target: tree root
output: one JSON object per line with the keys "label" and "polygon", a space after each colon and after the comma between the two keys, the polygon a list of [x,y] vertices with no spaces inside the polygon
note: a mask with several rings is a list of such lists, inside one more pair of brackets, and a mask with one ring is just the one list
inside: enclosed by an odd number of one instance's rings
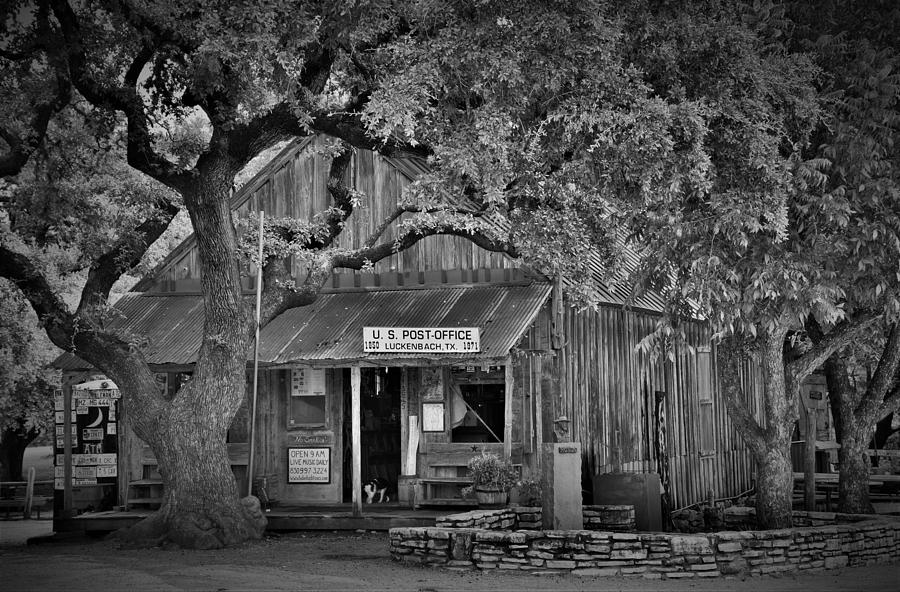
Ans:
{"label": "tree root", "polygon": [[154,514],[130,527],[116,532],[113,537],[121,542],[124,547],[133,548],[147,548],[163,546],[170,544],[189,549],[216,549],[239,545],[251,540],[262,539],[267,523],[265,516],[256,497],[249,496],[240,500],[239,505],[225,508],[216,508],[217,512],[210,511],[202,512],[179,511],[167,503]]}

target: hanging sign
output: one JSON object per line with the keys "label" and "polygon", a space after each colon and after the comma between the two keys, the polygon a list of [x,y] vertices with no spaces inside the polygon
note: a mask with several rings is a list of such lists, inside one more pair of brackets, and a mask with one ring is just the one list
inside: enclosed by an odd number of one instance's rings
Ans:
{"label": "hanging sign", "polygon": [[330,483],[331,470],[330,465],[330,448],[322,447],[309,447],[305,448],[288,448],[288,483],[314,483],[325,484]]}
{"label": "hanging sign", "polygon": [[325,370],[319,368],[297,367],[291,369],[291,396],[320,396],[325,394]]}
{"label": "hanging sign", "polygon": [[363,350],[368,353],[413,353],[432,354],[455,353],[473,353],[481,351],[480,344],[480,329],[476,327],[458,327],[452,328],[430,327],[363,327]]}

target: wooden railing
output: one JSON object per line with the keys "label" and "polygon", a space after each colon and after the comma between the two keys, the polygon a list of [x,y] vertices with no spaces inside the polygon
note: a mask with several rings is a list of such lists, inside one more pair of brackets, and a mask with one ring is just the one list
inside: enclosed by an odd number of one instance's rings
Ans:
{"label": "wooden railing", "polygon": [[35,468],[31,467],[28,472],[27,481],[11,481],[0,483],[0,508],[5,509],[5,518],[9,519],[11,511],[22,511],[24,519],[31,519],[32,510],[36,512],[39,520],[41,510],[48,502],[52,500],[52,496],[33,495],[35,485],[53,484],[53,480],[45,481],[35,481]]}

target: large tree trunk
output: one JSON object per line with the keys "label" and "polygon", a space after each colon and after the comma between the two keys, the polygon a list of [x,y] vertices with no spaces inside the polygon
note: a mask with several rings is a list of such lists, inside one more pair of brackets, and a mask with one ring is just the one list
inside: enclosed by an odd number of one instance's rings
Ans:
{"label": "large tree trunk", "polygon": [[867,451],[868,441],[865,435],[861,439],[857,437],[858,430],[845,429],[839,452],[839,465],[840,469],[839,486],[839,511],[849,513],[874,513],[870,500],[869,491],[869,480],[870,464]]}
{"label": "large tree trunk", "polygon": [[26,448],[38,435],[37,431],[25,429],[23,425],[17,429],[5,429],[0,437],[0,481],[23,481],[23,459]]}
{"label": "large tree trunk", "polygon": [[873,511],[869,497],[869,462],[867,453],[868,441],[867,435],[871,430],[865,430],[865,422],[860,422],[855,410],[860,400],[860,395],[850,381],[846,363],[840,355],[836,354],[829,358],[823,366],[828,388],[830,406],[836,427],[836,437],[841,446],[838,452],[839,468],[839,496],[838,507],[840,511],[850,513],[869,513]]}
{"label": "large tree trunk", "polygon": [[891,394],[900,361],[900,331],[893,325],[887,336],[875,371],[866,382],[865,391],[861,392],[850,380],[846,360],[839,354],[831,355],[824,365],[832,412],[835,416],[835,424],[840,426],[838,440],[841,446],[839,453],[839,496],[838,507],[841,512],[852,513],[873,513],[869,492],[870,463],[868,449],[873,431],[884,411],[887,399],[897,396]]}
{"label": "large tree trunk", "polygon": [[208,549],[234,545],[263,536],[266,520],[255,497],[242,498],[229,462],[226,443],[227,428],[235,414],[235,408],[226,401],[236,398],[239,406],[244,386],[242,373],[240,382],[220,377],[196,377],[181,389],[157,424],[156,429],[143,436],[156,455],[165,493],[163,503],[158,512],[120,536],[132,542],[157,542],[167,539],[185,548]]}
{"label": "large tree trunk", "polygon": [[792,526],[793,473],[790,455],[790,443],[785,444],[772,444],[761,458],[755,458],[757,466],[757,520],[760,528],[788,528]]}
{"label": "large tree trunk", "polygon": [[740,370],[746,358],[739,343],[733,338],[724,339],[718,348],[721,382],[727,410],[735,428],[747,444],[755,461],[757,473],[756,493],[757,521],[760,529],[787,528],[792,527],[792,500],[793,478],[790,451],[791,432],[796,414],[796,407],[792,394],[797,381],[786,377],[783,356],[784,332],[779,332],[771,335],[761,336],[754,345],[760,355],[765,377],[764,392],[765,429],[760,425],[749,411],[743,390]]}
{"label": "large tree trunk", "polygon": [[164,485],[164,501],[158,512],[121,535],[130,540],[155,540],[166,538],[185,548],[218,548],[262,537],[267,522],[255,497],[241,498],[229,462],[226,444],[227,431],[244,398],[249,337],[248,317],[242,297],[235,235],[228,198],[234,173],[226,157],[207,154],[201,158],[193,187],[184,195],[196,235],[202,272],[201,282],[205,317],[204,334],[194,374],[169,403],[164,403],[156,409],[141,406],[125,408],[139,436],[148,443],[155,453]]}

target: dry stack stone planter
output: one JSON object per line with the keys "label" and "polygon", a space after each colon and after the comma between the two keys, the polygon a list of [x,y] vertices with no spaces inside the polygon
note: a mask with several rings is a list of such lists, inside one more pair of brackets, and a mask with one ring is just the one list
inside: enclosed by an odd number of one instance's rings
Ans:
{"label": "dry stack stone planter", "polygon": [[396,528],[391,530],[390,549],[393,559],[458,569],[502,569],[572,574],[587,576],[616,575],[639,575],[649,579],[718,577],[737,574],[756,575],[896,562],[900,559],[900,518],[885,516],[795,512],[795,528],[769,531],[737,531],[697,534],[615,532],[611,530],[543,531],[531,527],[540,524],[539,508],[508,508],[491,512],[469,512],[448,517],[434,528]]}

